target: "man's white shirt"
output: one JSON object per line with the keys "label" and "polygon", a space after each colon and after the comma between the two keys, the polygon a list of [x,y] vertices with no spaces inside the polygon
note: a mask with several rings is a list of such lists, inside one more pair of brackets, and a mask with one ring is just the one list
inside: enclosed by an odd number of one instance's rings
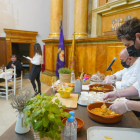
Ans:
{"label": "man's white shirt", "polygon": [[127,88],[131,86],[138,80],[137,77],[138,79],[138,74],[137,69],[138,71],[138,65],[140,69],[140,58],[138,58],[134,63],[133,65],[128,68],[124,68],[123,70],[119,71],[114,74],[115,75],[117,79],[115,80],[117,80],[116,83],[116,87],[118,90]]}
{"label": "man's white shirt", "polygon": [[132,85],[138,90],[139,98],[140,96],[140,61],[139,61],[137,69],[137,80],[139,80]]}

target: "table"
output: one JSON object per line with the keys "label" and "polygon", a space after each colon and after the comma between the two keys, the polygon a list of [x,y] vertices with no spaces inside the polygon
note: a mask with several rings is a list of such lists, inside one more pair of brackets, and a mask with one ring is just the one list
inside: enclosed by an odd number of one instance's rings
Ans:
{"label": "table", "polygon": [[[135,116],[133,112],[128,112],[123,115],[123,119],[118,123],[114,124],[104,124],[96,122],[90,119],[88,116],[86,107],[78,105],[77,109],[72,109],[76,112],[75,116],[83,120],[85,123],[82,129],[77,135],[77,140],[86,140],[87,138],[87,133],[86,133],[88,128],[94,126],[98,126],[113,127],[117,127],[134,128],[140,128],[140,122],[136,116]],[[15,130],[15,122],[0,138],[0,140],[34,140],[33,134],[32,131],[28,132],[27,134],[21,134],[23,135],[16,134],[14,128]],[[50,88],[47,92],[46,94],[49,95],[54,94],[56,93],[54,93],[52,88]],[[62,130],[61,136],[61,140],[63,140],[63,132]]]}
{"label": "table", "polygon": [[[7,79],[10,79],[12,76],[13,71],[11,70],[7,70]],[[5,79],[5,72],[1,72],[3,73],[0,73],[0,78]]]}

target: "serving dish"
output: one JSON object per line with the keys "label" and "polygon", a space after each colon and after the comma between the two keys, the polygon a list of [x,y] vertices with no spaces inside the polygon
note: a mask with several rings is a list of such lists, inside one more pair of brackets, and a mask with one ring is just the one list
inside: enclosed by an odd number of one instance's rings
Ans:
{"label": "serving dish", "polygon": [[94,126],[87,129],[87,140],[110,140],[108,139],[113,140],[139,140],[140,138],[140,129],[136,128],[126,128],[110,127],[104,127],[98,126]]}
{"label": "serving dish", "polygon": [[91,84],[93,85],[89,85],[89,91],[102,92],[109,92],[113,90],[115,88],[113,86],[106,84]]}
{"label": "serving dish", "polygon": [[[84,121],[79,118],[75,117],[77,122],[77,132],[79,132],[82,128],[84,125]],[[63,124],[66,125],[67,118],[64,118],[62,121]]]}
{"label": "serving dish", "polygon": [[[115,116],[106,116],[94,114],[95,113],[91,112],[91,109],[97,108],[101,108],[101,107],[103,104],[103,102],[98,102],[90,104],[87,106],[87,108],[88,115],[92,120],[102,123],[111,124],[112,123],[116,123],[122,120],[123,116],[123,114],[119,114]],[[107,108],[112,104],[110,103],[106,103]]]}
{"label": "serving dish", "polygon": [[72,88],[65,88],[65,90],[62,90],[62,87],[57,90],[57,91],[60,95],[62,98],[69,98],[72,90],[74,89]]}

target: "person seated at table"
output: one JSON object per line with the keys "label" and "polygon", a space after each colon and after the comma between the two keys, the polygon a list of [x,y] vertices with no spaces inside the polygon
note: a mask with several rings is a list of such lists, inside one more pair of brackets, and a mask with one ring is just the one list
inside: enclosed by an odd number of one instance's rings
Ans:
{"label": "person seated at table", "polygon": [[[123,43],[127,48],[127,50],[129,54],[129,56],[138,57],[140,57],[140,19],[136,18],[134,18],[132,19],[127,21],[118,28],[117,32],[117,36],[118,40],[122,41]],[[120,91],[115,91],[107,93],[103,99],[106,101],[113,101],[117,98],[123,97],[140,96],[140,71],[139,73],[140,67],[140,63],[139,61],[137,71],[137,75],[138,81],[131,86],[131,87],[124,89],[118,90]],[[140,101],[132,101],[128,100],[126,101],[120,101],[116,102],[109,107],[109,108],[117,113],[122,114],[128,111],[132,111],[131,110],[140,112]]]}
{"label": "person seated at table", "polygon": [[110,75],[106,76],[105,80],[104,80],[106,84],[114,84],[118,90],[127,88],[128,87],[129,87],[134,84],[137,80],[137,67],[140,60],[140,59],[137,58],[139,57],[130,57],[128,53],[126,48],[124,49],[120,52],[120,57],[121,63],[124,68],[124,69],[117,72],[113,75]]}
{"label": "person seated at table", "polygon": [[21,62],[17,60],[17,56],[14,54],[11,55],[11,60],[6,67],[7,69],[14,68],[15,65],[16,67],[16,77],[20,77],[21,75],[22,67]]}

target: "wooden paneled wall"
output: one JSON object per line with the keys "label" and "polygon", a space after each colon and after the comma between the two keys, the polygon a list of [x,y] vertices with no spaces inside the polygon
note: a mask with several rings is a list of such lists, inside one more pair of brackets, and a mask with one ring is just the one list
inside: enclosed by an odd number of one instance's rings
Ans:
{"label": "wooden paneled wall", "polygon": [[6,66],[7,65],[6,61],[7,63],[7,60],[6,57],[7,59],[6,54],[7,54],[6,51],[6,38],[2,37],[0,37],[0,68],[2,65]]}
{"label": "wooden paneled wall", "polygon": [[[93,74],[97,72],[98,71],[105,74],[106,75],[111,74],[111,71],[107,72],[106,69],[113,59],[115,57],[117,57],[117,59],[113,66],[112,65],[113,72],[123,69],[120,62],[119,55],[120,52],[124,47],[122,43],[116,41],[116,37],[112,38],[114,39],[110,41],[108,36],[104,41],[102,37],[99,38],[78,40],[76,40],[77,57],[78,67],[78,72],[81,72],[83,67],[84,72],[89,74]],[[52,72],[55,72],[56,68],[56,64],[58,45],[58,40],[43,40],[44,43],[45,41],[45,57],[46,55],[45,62],[45,70]],[[65,40],[65,52],[66,66],[68,67],[69,60],[70,56],[70,52],[72,43],[71,39],[70,41]]]}
{"label": "wooden paneled wall", "polygon": [[136,8],[138,9],[130,9],[127,11],[120,12],[116,14],[116,13],[108,15],[102,16],[102,24],[103,22],[102,27],[102,35],[104,32],[111,31],[112,24],[112,20],[120,18],[122,19],[122,24],[124,22],[124,18],[127,16],[130,16],[130,14],[133,18],[136,17],[140,19],[140,13],[139,15],[140,11],[140,8]]}

